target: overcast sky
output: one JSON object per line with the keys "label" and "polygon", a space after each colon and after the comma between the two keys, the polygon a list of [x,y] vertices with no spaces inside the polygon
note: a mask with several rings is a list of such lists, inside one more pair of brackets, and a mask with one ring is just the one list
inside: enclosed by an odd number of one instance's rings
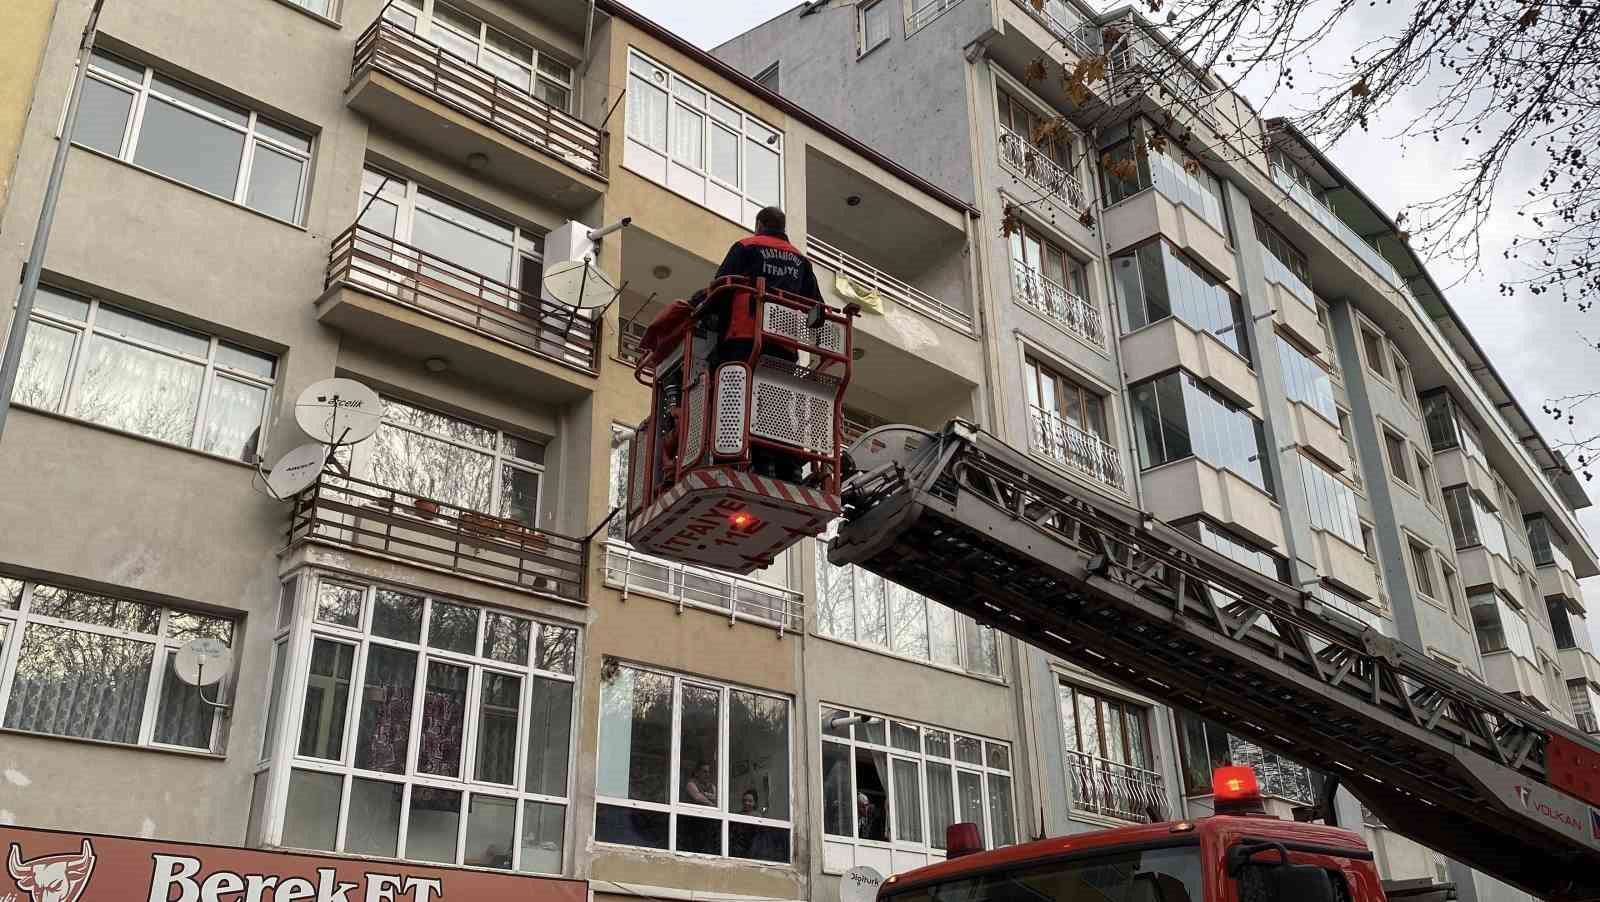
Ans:
{"label": "overcast sky", "polygon": [[[1600,387],[1600,354],[1582,339],[1583,333],[1600,337],[1600,327],[1573,307],[1548,298],[1536,299],[1524,294],[1508,300],[1497,293],[1504,266],[1486,265],[1483,272],[1471,273],[1450,261],[1430,261],[1429,271],[1523,407],[1552,445],[1571,437],[1574,430],[1546,419],[1539,411],[1545,399]],[[1461,159],[1460,144],[1424,142],[1403,147],[1391,136],[1419,110],[1417,102],[1404,102],[1373,123],[1371,132],[1325,149],[1346,175],[1391,216],[1407,205],[1438,196],[1449,190]],[[792,0],[624,0],[639,11],[705,49],[710,48],[799,4]],[[1519,222],[1508,199],[1501,214],[1484,230],[1485,260],[1494,265]],[[1593,542],[1600,541],[1600,508],[1589,508],[1579,515]],[[1276,97],[1263,111],[1267,115],[1291,114],[1296,97]],[[1347,59],[1351,43],[1337,35],[1323,59]],[[1578,423],[1578,434],[1600,432],[1600,415]],[[1344,34],[1370,31],[1384,23],[1354,21]],[[1600,577],[1585,582],[1585,594],[1600,601]],[[1590,628],[1600,648],[1600,616]],[[1502,195],[1510,199],[1523,192],[1519,185]],[[1389,14],[1410,10],[1410,4],[1399,4]],[[1299,86],[1310,87],[1312,78],[1298,77]],[[1600,498],[1600,484],[1586,486]]]}

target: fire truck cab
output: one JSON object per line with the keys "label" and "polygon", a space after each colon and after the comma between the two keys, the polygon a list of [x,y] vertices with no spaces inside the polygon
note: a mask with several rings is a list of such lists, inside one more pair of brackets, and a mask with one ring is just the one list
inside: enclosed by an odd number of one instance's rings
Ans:
{"label": "fire truck cab", "polygon": [[1254,773],[1249,768],[1228,767],[1217,770],[1213,783],[1218,815],[1198,819],[1136,826],[1048,839],[984,852],[976,824],[954,824],[947,830],[947,861],[889,877],[879,888],[878,902],[1228,902],[1385,902],[1385,894],[1370,851],[1357,833],[1323,825],[1280,820],[1265,814]]}
{"label": "fire truck cab", "polygon": [[[804,537],[821,535],[840,511],[842,401],[851,371],[853,306],[839,309],[818,301],[767,288],[764,281],[725,276],[712,283],[694,302],[677,302],[649,326],[635,378],[652,388],[651,413],[632,438],[626,505],[628,541],[639,549],[670,558],[743,574],[771,565],[775,556]],[[722,301],[749,305],[756,328],[750,341],[719,350],[719,329],[708,314]]]}

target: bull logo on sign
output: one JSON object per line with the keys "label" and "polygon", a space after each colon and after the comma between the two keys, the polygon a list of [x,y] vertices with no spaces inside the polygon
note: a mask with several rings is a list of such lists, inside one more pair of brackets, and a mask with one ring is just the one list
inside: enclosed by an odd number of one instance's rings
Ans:
{"label": "bull logo on sign", "polygon": [[90,841],[86,838],[79,853],[64,853],[41,856],[27,861],[22,860],[18,844],[12,842],[7,862],[7,869],[18,890],[28,894],[32,902],[77,902],[86,890],[96,859]]}

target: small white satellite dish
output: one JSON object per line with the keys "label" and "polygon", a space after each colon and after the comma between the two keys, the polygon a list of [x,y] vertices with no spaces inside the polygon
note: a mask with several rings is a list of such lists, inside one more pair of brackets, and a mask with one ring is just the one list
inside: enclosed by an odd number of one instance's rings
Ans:
{"label": "small white satellite dish", "polygon": [[544,287],[551,297],[560,302],[581,309],[591,309],[602,308],[613,302],[618,295],[618,289],[600,270],[587,260],[577,260],[554,264],[546,269],[543,279]]}
{"label": "small white satellite dish", "polygon": [[221,681],[231,670],[233,663],[231,648],[222,640],[214,638],[196,638],[179,647],[174,657],[174,673],[186,684],[200,687],[213,685]]}
{"label": "small white satellite dish", "polygon": [[873,902],[884,879],[883,875],[874,868],[865,865],[852,868],[841,877],[839,888],[839,902]]}
{"label": "small white satellite dish", "polygon": [[296,495],[314,483],[323,470],[327,455],[326,447],[319,443],[307,443],[292,450],[279,460],[265,478],[268,489],[277,499],[286,499]]}
{"label": "small white satellite dish", "polygon": [[848,454],[856,469],[862,472],[870,472],[890,462],[897,462],[904,466],[908,464],[918,449],[934,436],[930,431],[916,427],[896,424],[876,427],[862,434],[848,449]]}
{"label": "small white satellite dish", "polygon": [[309,437],[325,444],[342,445],[360,442],[375,433],[382,418],[382,402],[374,391],[360,382],[344,378],[334,378],[316,382],[306,388],[297,399],[295,410],[296,422]]}

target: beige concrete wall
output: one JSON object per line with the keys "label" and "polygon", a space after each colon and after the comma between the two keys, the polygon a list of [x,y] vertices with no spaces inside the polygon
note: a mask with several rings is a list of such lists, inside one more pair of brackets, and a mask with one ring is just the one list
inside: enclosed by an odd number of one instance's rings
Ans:
{"label": "beige concrete wall", "polygon": [[56,0],[14,0],[0,7],[0,35],[4,35],[7,49],[0,57],[0,215],[6,210],[15,165],[33,99],[36,79],[39,73],[56,6]]}

